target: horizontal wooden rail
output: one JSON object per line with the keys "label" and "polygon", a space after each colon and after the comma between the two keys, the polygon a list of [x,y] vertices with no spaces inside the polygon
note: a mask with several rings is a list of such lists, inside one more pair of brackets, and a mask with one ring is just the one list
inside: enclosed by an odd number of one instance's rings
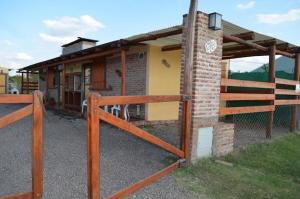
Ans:
{"label": "horizontal wooden rail", "polygon": [[32,192],[28,192],[29,193],[14,194],[16,195],[7,196],[5,196],[1,197],[0,195],[0,199],[33,199],[33,195]]}
{"label": "horizontal wooden rail", "polygon": [[100,120],[102,120],[119,128],[131,134],[136,136],[141,139],[151,143],[162,148],[163,149],[178,156],[181,158],[185,157],[184,156],[184,152],[183,151],[168,143],[158,138],[128,122],[112,115],[112,114],[106,112],[100,109],[99,110],[99,114]]}
{"label": "horizontal wooden rail", "polygon": [[0,118],[0,128],[4,128],[4,127],[17,121],[23,118],[32,114],[33,110],[33,105],[31,104],[23,108],[11,113]]}
{"label": "horizontal wooden rail", "polygon": [[300,95],[300,92],[296,92],[295,90],[279,89],[276,89],[275,92],[276,95]]}
{"label": "horizontal wooden rail", "polygon": [[270,112],[275,111],[275,106],[273,105],[270,105],[266,106],[256,106],[238,107],[232,107],[220,108],[220,116],[228,115],[239,114],[248,113],[265,112]]}
{"label": "horizontal wooden rail", "polygon": [[295,100],[297,99],[288,100],[284,99],[282,100],[275,100],[275,103],[273,104],[278,105],[299,105],[300,104],[300,100]]}
{"label": "horizontal wooden rail", "polygon": [[132,104],[139,104],[152,103],[169,102],[182,101],[182,96],[180,95],[168,95],[170,96],[165,95],[163,96],[113,96],[101,97],[103,96],[98,97],[97,104],[97,105],[102,106],[108,105],[112,105],[119,104],[117,105]]}
{"label": "horizontal wooden rail", "polygon": [[226,86],[243,87],[260,88],[273,89],[276,87],[275,83],[262,82],[252,81],[240,80],[232,79],[222,78],[221,81],[221,86]]}
{"label": "horizontal wooden rail", "polygon": [[23,84],[38,84],[38,82],[23,82]]}
{"label": "horizontal wooden rail", "polygon": [[28,104],[33,103],[33,96],[31,95],[16,95],[4,94],[0,94],[0,104]]}
{"label": "horizontal wooden rail", "polygon": [[273,94],[256,94],[238,93],[221,93],[220,96],[220,100],[223,101],[252,101],[250,100],[257,101],[264,101],[273,100],[275,99],[275,95]]}
{"label": "horizontal wooden rail", "polygon": [[108,197],[108,199],[117,199],[124,198],[137,191],[146,186],[167,175],[172,172],[179,167],[179,161],[176,162],[164,169],[156,173],[151,176],[136,183],[116,193],[111,196]]}
{"label": "horizontal wooden rail", "polygon": [[298,84],[300,84],[300,82],[299,81],[291,80],[284,79],[278,78],[276,78],[275,81],[276,84],[289,85],[293,85],[294,86]]}
{"label": "horizontal wooden rail", "polygon": [[282,55],[290,58],[294,58],[296,56],[294,54],[284,51],[276,49],[276,54]]}

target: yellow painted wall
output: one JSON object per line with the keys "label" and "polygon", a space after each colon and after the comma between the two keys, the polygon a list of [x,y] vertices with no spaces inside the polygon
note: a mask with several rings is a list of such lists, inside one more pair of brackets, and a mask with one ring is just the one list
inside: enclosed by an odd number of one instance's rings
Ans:
{"label": "yellow painted wall", "polygon": [[1,84],[0,89],[0,94],[5,94],[6,88],[1,86],[6,86],[7,84],[6,79],[6,75],[4,74],[7,74],[9,72],[7,68],[0,67],[0,86]]}
{"label": "yellow painted wall", "polygon": [[[148,50],[147,78],[147,95],[176,95],[180,94],[180,82],[181,60],[181,50],[163,52],[160,47],[154,46],[150,46]],[[146,118],[148,121],[163,120],[178,120],[179,102],[169,102],[167,103],[151,104],[147,105],[146,110]]]}

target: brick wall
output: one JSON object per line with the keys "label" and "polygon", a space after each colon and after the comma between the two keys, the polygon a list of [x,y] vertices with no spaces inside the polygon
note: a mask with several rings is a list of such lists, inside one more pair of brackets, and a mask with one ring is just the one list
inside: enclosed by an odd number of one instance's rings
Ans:
{"label": "brick wall", "polygon": [[[191,152],[191,159],[192,161],[197,159],[196,150],[197,152],[198,129],[202,127],[214,127],[218,123],[219,115],[219,104],[221,73],[222,50],[223,40],[223,31],[221,30],[216,31],[208,29],[208,15],[198,11],[196,22],[195,31],[194,52],[193,75],[192,79],[193,79],[192,85],[193,91],[192,97],[193,101],[192,106],[192,129]],[[216,50],[210,54],[205,51],[205,43],[211,40],[215,40],[218,45]],[[186,37],[186,16],[184,16],[183,24],[185,28],[184,28],[182,41],[183,43],[182,66],[184,66],[184,57]],[[181,93],[183,90],[183,81],[184,67],[182,67],[181,80]]]}
{"label": "brick wall", "polygon": [[215,124],[213,135],[213,145],[212,149],[213,155],[218,156],[226,155],[227,154],[233,151],[234,135],[234,124],[224,123],[221,122],[216,125]]}
{"label": "brick wall", "polygon": [[[146,48],[141,48],[138,50],[133,50],[136,52],[131,53],[130,50],[127,54],[126,59],[126,95],[146,95],[146,79],[147,55]],[[104,96],[120,96],[121,90],[121,79],[120,75],[121,67],[121,57],[113,57],[111,58],[107,58],[106,63],[106,81],[107,87],[111,87],[111,90],[103,91],[99,92]],[[130,106],[130,115],[136,115],[136,106]],[[141,116],[144,117],[145,115],[145,107],[143,104],[141,107]]]}

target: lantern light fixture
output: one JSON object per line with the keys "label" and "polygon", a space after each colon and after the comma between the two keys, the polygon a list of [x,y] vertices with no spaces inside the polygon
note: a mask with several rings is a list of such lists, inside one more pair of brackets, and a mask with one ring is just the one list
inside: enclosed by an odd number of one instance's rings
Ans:
{"label": "lantern light fixture", "polygon": [[222,28],[222,15],[216,12],[212,13],[210,13],[209,16],[209,24],[208,22],[209,29],[216,30],[221,30]]}

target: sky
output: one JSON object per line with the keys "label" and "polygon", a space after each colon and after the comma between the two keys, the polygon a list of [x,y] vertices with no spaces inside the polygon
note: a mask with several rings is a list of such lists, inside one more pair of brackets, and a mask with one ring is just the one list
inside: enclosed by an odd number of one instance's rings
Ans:
{"label": "sky", "polygon": [[[182,15],[188,13],[190,0],[112,0],[108,1],[100,0],[53,0],[49,1],[41,0],[28,0],[24,1],[16,0],[0,0],[0,66],[16,69],[41,61],[61,55],[61,45],[70,42],[80,36],[99,40],[99,44],[119,39],[146,32],[181,24],[182,22]],[[213,1],[209,0],[199,0],[199,5],[198,9],[207,13],[214,12],[218,12],[222,14],[224,19],[246,28],[281,39],[294,44],[300,45],[300,0],[217,0]],[[268,58],[264,57],[252,57],[254,58],[238,59],[231,61],[231,70],[248,71],[253,69],[267,62]]]}

